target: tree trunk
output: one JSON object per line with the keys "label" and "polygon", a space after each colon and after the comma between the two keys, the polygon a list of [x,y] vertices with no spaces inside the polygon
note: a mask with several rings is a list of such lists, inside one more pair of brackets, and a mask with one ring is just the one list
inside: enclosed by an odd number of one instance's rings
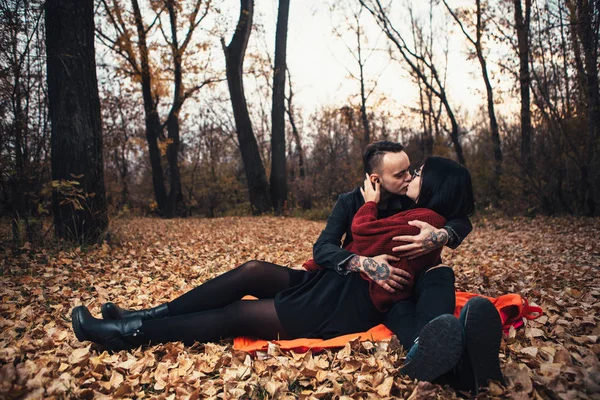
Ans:
{"label": "tree trunk", "polygon": [[600,7],[597,2],[582,1],[578,1],[578,34],[582,45],[585,64],[585,72],[587,88],[586,94],[587,100],[588,133],[587,144],[588,145],[585,164],[581,179],[585,194],[583,197],[587,208],[586,213],[593,216],[596,212],[596,201],[594,197],[595,190],[588,175],[589,166],[592,162],[597,145],[600,127],[600,92],[598,74],[598,26],[594,27],[594,21],[593,16],[596,16],[596,24],[599,17]]}
{"label": "tree trunk", "polygon": [[521,100],[521,161],[523,174],[528,175],[533,167],[533,162],[531,153],[532,139],[532,134],[530,104],[530,87],[531,79],[529,71],[529,30],[531,10],[531,0],[525,0],[525,15],[523,12],[521,0],[513,0],[515,11],[515,27],[517,35],[519,59],[520,64],[519,73]]}
{"label": "tree trunk", "polygon": [[13,184],[12,193],[13,200],[12,204],[13,210],[12,227],[13,239],[15,243],[20,243],[21,239],[21,219],[27,221],[27,217],[29,210],[25,184],[25,179],[26,175],[23,151],[23,136],[25,125],[22,107],[22,96],[20,76],[20,69],[15,68],[14,73],[15,81],[13,101],[14,107],[13,111],[14,115],[13,132],[14,130],[15,166],[15,175],[11,180]]}
{"label": "tree trunk", "polygon": [[305,172],[304,159],[304,154],[299,133],[292,115],[290,111],[288,111],[288,115],[290,119],[290,122],[295,143],[297,148],[298,154],[298,161],[299,175],[301,179],[304,179],[306,174]]}
{"label": "tree trunk", "polygon": [[[128,183],[129,175],[128,160],[123,150],[119,158],[120,158],[121,165],[119,169],[122,188],[121,191],[120,208],[127,206],[129,206],[129,192]],[[116,162],[117,167],[119,162]]]}
{"label": "tree trunk", "polygon": [[178,164],[178,157],[180,145],[179,121],[178,116],[168,117],[167,125],[167,129],[170,141],[167,148],[167,157],[170,175],[170,188],[169,193],[163,214],[165,217],[170,218],[177,216],[182,217],[186,215],[186,211],[184,201],[182,190],[180,172]]}
{"label": "tree trunk", "polygon": [[299,174],[301,179],[305,179],[304,153],[302,148],[300,134],[295,123],[295,118],[294,116],[292,98],[293,100],[293,93],[291,80],[291,76],[288,68],[288,78],[289,96],[287,100],[288,104],[286,110],[288,117],[292,130],[292,132],[297,149],[298,153],[298,160]]}
{"label": "tree trunk", "polygon": [[421,117],[422,128],[421,147],[423,160],[433,153],[434,138],[433,140],[432,118],[433,112],[432,107],[431,96],[428,92],[427,95],[429,110],[425,106],[424,93],[426,89],[423,89],[420,78],[417,76],[417,83],[419,90],[419,102]]}
{"label": "tree trunk", "polygon": [[184,100],[182,77],[182,58],[181,51],[179,47],[177,32],[177,17],[175,5],[173,0],[168,0],[167,5],[171,27],[171,32],[174,74],[174,90],[172,107],[167,120],[167,130],[170,141],[167,147],[167,157],[170,174],[170,190],[164,212],[165,217],[170,218],[177,216],[185,216],[187,213],[185,206],[183,197],[178,159],[180,144],[180,134],[179,113],[183,104]]}
{"label": "tree trunk", "polygon": [[221,40],[226,60],[226,72],[240,149],[248,185],[250,202],[253,214],[258,215],[272,210],[269,193],[269,184],[261,158],[249,115],[243,87],[243,62],[246,49],[251,30],[254,4],[253,0],[241,0],[240,14],[236,30],[229,45],[225,46],[224,39]]}
{"label": "tree trunk", "polygon": [[[441,103],[445,109],[449,119],[451,123],[451,130],[450,135],[455,151],[457,157],[457,161],[461,164],[466,166],[466,161],[462,147],[459,137],[459,125],[452,109],[449,102],[443,85],[433,64],[431,68],[432,76],[439,88],[439,92],[438,97]],[[431,90],[430,86],[427,87]]]}
{"label": "tree trunk", "polygon": [[500,189],[499,185],[502,172],[502,154],[498,123],[495,115],[493,95],[493,91],[487,68],[487,64],[483,53],[482,42],[482,37],[484,28],[482,21],[482,11],[481,0],[475,0],[476,8],[475,38],[474,40],[465,28],[462,20],[444,0],[444,4],[460,28],[466,38],[473,46],[482,71],[482,75],[486,89],[488,115],[490,123],[490,131],[494,156],[494,179],[492,183],[494,195],[494,203],[496,203],[500,197]]}
{"label": "tree trunk", "polygon": [[[594,25],[594,16],[598,17],[600,7],[597,3],[586,0],[566,1],[572,18],[570,18],[576,39],[573,44],[576,50],[577,60],[576,65],[579,79],[582,84],[582,97],[585,102],[588,126],[587,138],[581,141],[585,144],[584,154],[580,163],[580,180],[579,184],[580,200],[580,208],[588,215],[594,215],[596,211],[596,201],[594,197],[595,190],[590,174],[590,170],[597,147],[600,127],[600,92],[598,74],[598,27]],[[580,46],[583,54],[583,60],[581,58]]]}
{"label": "tree trunk", "polygon": [[121,193],[120,208],[127,206],[129,206],[129,189],[128,185],[129,175],[129,162],[127,154],[127,143],[130,137],[129,137],[126,117],[123,111],[123,104],[120,97],[117,100],[118,111],[120,116],[121,128],[124,134],[124,141],[121,142],[119,150],[115,149],[115,163],[119,171],[122,188]]}
{"label": "tree trunk", "polygon": [[363,126],[363,138],[364,146],[368,145],[371,141],[371,136],[369,123],[366,104],[367,98],[365,86],[364,67],[364,62],[362,58],[361,34],[360,27],[357,19],[357,44],[358,60],[360,77],[360,87],[361,105],[360,109],[361,113],[361,119]]}
{"label": "tree trunk", "polygon": [[158,144],[159,139],[162,134],[162,128],[156,105],[152,91],[152,80],[149,63],[149,56],[146,38],[146,30],[144,26],[139,5],[137,0],[132,0],[132,5],[136,27],[138,35],[138,45],[140,57],[140,68],[142,92],[145,115],[146,135],[152,172],[153,187],[158,208],[162,213],[165,209],[167,202],[167,194],[164,183],[164,175],[162,167],[161,156],[160,150]]}
{"label": "tree trunk", "polygon": [[450,106],[445,96],[445,94],[441,100],[444,105],[449,118],[451,122],[451,129],[450,136],[454,147],[458,162],[463,165],[466,165],[466,161],[462,147],[459,137],[459,127],[458,123]]}
{"label": "tree trunk", "polygon": [[101,121],[95,62],[93,4],[93,0],[47,0],[45,14],[46,26],[47,70],[49,105],[49,112],[51,123],[51,153],[52,176],[54,181],[67,180],[79,182],[74,187],[80,189],[79,198],[69,198],[59,191],[55,191],[53,197],[54,224],[56,233],[59,237],[74,239],[81,243],[87,243],[101,239],[108,225],[103,169]]}
{"label": "tree trunk", "polygon": [[15,174],[10,176],[12,204],[12,231],[15,244],[20,244],[22,239],[22,221],[31,241],[29,218],[31,212],[30,205],[31,180],[33,176],[29,173],[28,163],[29,157],[27,153],[28,124],[31,72],[29,44],[24,50],[19,49],[19,33],[29,36],[30,21],[28,21],[30,11],[28,2],[21,4],[17,3],[11,4],[12,9],[8,11],[9,5],[5,3],[0,12],[8,14],[2,19],[6,25],[8,36],[5,40],[6,50],[11,52],[7,63],[3,64],[12,75],[14,83],[6,89],[10,96],[7,103],[11,104],[13,119],[8,132],[12,133],[13,141]]}
{"label": "tree trunk", "polygon": [[272,157],[271,162],[271,171],[270,182],[271,198],[274,210],[277,215],[281,215],[287,199],[287,179],[285,149],[285,90],[286,68],[286,54],[289,8],[290,0],[279,0],[279,4],[277,24],[274,67],[273,82],[272,107],[272,125],[271,148]]}
{"label": "tree trunk", "polygon": [[482,35],[483,33],[481,0],[476,0],[477,11],[476,34],[476,39],[475,44],[477,56],[479,61],[486,89],[488,114],[490,123],[490,131],[494,156],[494,181],[492,182],[493,192],[493,201],[496,207],[501,196],[500,185],[500,181],[502,174],[502,166],[503,158],[498,123],[496,118],[495,111],[493,91],[487,68],[487,63],[484,56],[482,46]]}

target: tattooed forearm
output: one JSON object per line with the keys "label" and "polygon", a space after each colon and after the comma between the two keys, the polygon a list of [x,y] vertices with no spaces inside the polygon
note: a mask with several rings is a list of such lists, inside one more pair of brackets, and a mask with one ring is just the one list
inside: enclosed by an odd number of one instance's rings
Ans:
{"label": "tattooed forearm", "polygon": [[348,262],[346,268],[346,270],[354,272],[359,272],[360,270],[360,256],[358,255],[354,255]]}
{"label": "tattooed forearm", "polygon": [[379,263],[372,258],[364,258],[363,265],[364,271],[372,280],[377,281],[387,280],[390,275],[390,268],[385,262]]}
{"label": "tattooed forearm", "polygon": [[439,231],[434,231],[425,239],[423,243],[423,247],[426,252],[439,248],[443,246],[447,243],[448,239],[448,233],[444,230]]}

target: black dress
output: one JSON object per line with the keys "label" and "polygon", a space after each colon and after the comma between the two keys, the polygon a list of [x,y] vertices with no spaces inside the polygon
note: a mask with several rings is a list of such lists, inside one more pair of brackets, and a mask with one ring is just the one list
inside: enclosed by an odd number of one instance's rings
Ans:
{"label": "black dress", "polygon": [[347,275],[341,275],[331,270],[323,270],[316,272],[310,272],[295,270],[290,270],[291,287],[282,291],[276,295],[274,302],[279,319],[286,333],[292,338],[320,338],[327,339],[346,334],[365,331],[382,322],[385,314],[378,311],[373,304],[369,294],[369,284],[357,273],[351,273]]}

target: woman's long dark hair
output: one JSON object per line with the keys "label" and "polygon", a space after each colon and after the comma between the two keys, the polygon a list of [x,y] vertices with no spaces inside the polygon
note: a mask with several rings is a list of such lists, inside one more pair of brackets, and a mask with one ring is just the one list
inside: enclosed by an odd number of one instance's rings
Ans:
{"label": "woman's long dark hair", "polygon": [[467,168],[453,160],[443,157],[431,156],[426,159],[421,172],[421,187],[419,196],[416,202],[417,207],[427,208],[433,210],[447,219],[459,216],[468,216],[472,215],[475,209],[474,204],[474,198],[470,173]]}

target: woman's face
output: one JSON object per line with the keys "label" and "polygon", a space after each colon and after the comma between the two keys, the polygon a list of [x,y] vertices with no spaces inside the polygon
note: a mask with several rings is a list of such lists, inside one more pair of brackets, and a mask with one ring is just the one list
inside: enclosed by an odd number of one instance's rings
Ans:
{"label": "woman's face", "polygon": [[419,196],[421,187],[421,174],[422,170],[422,166],[417,170],[416,170],[412,177],[412,180],[410,181],[406,195],[415,202],[416,202]]}

